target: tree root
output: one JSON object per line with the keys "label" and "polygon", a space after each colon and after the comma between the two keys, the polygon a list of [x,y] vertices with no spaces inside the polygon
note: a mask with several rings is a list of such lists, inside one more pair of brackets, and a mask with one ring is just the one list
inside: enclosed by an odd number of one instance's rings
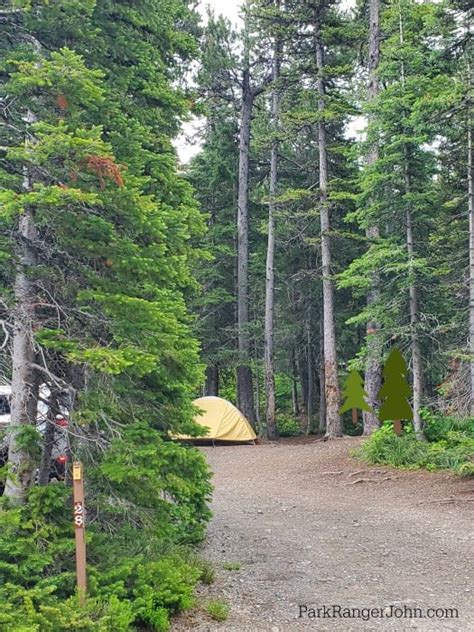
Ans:
{"label": "tree root", "polygon": [[352,485],[365,482],[377,483],[381,483],[390,480],[395,480],[399,477],[386,476],[388,477],[378,478],[359,478],[349,482],[345,483],[345,485]]}

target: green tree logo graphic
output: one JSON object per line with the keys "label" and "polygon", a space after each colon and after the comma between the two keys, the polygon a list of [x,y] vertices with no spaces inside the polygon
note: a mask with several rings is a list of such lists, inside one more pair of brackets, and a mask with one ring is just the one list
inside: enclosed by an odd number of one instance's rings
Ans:
{"label": "green tree logo graphic", "polygon": [[411,421],[413,418],[413,412],[408,400],[411,396],[411,388],[406,379],[408,371],[406,362],[398,348],[393,348],[385,364],[383,371],[384,383],[378,394],[378,398],[381,403],[379,411],[379,421],[393,420],[395,433],[400,436],[402,429],[401,420],[407,420]]}
{"label": "green tree logo graphic", "polygon": [[352,410],[352,420],[355,425],[357,422],[357,409],[364,410],[369,412],[371,409],[365,399],[368,396],[363,387],[363,380],[358,371],[353,368],[348,375],[345,381],[342,394],[345,399],[344,403],[341,407],[339,412],[342,413],[348,410]]}

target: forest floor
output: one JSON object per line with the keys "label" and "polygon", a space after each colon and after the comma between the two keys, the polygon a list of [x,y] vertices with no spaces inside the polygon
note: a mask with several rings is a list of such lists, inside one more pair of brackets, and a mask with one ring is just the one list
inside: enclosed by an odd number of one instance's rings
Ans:
{"label": "forest floor", "polygon": [[[175,620],[172,631],[291,632],[295,630],[342,631],[375,630],[474,631],[474,583],[469,575],[472,570],[472,515],[474,492],[472,481],[447,474],[422,471],[403,471],[365,465],[351,456],[349,451],[359,443],[358,437],[327,442],[292,440],[254,446],[231,446],[202,448],[214,473],[213,517],[202,555],[216,565],[216,582],[199,589],[198,607]],[[335,604],[347,608],[377,608],[384,611],[384,619],[299,618],[300,606],[307,606],[306,615],[320,607]],[[413,618],[387,617],[391,605],[402,608],[457,608],[460,618]],[[231,606],[227,621],[216,623],[205,613],[205,604],[213,600],[225,601]],[[241,567],[237,570],[225,569],[230,562]]]}

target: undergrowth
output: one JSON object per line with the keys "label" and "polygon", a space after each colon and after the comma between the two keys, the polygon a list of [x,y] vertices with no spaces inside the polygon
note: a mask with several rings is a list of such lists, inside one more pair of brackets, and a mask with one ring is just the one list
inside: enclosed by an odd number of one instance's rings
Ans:
{"label": "undergrowth", "polygon": [[442,470],[450,470],[461,475],[474,475],[474,418],[463,420],[447,417],[436,416],[425,409],[422,413],[424,424],[424,431],[427,441],[421,441],[416,438],[411,424],[406,424],[400,437],[394,434],[392,422],[386,422],[376,431],[358,448],[354,452],[355,456],[369,463],[390,465],[399,468],[424,468],[431,471]]}

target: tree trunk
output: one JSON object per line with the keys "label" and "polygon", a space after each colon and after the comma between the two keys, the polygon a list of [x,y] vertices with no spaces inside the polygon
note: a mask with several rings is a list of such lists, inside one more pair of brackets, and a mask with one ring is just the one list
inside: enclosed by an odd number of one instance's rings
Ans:
{"label": "tree trunk", "polygon": [[237,311],[239,363],[237,367],[237,393],[238,407],[251,424],[255,427],[255,414],[252,372],[249,364],[250,338],[248,329],[249,325],[248,270],[249,258],[249,228],[248,205],[249,169],[249,158],[251,123],[253,100],[253,94],[250,84],[248,38],[246,37],[244,56],[245,67],[243,72],[241,114],[239,141],[238,209],[237,224]]}
{"label": "tree trunk", "polygon": [[211,365],[206,368],[205,396],[219,396],[219,370],[217,365]]}
{"label": "tree trunk", "polygon": [[[18,259],[14,287],[14,314],[12,362],[11,428],[8,455],[8,476],[5,486],[4,494],[12,504],[23,504],[28,488],[33,484],[35,464],[29,450],[19,440],[25,426],[36,425],[38,394],[38,376],[32,366],[35,358],[33,331],[35,316],[35,294],[34,285],[30,278],[32,269],[37,265],[35,245],[38,237],[32,209],[27,207],[19,217],[18,230]],[[23,183],[23,191],[30,191],[32,187],[30,172],[25,167]],[[27,126],[33,124],[36,119],[33,113],[28,111],[24,119]]]}
{"label": "tree trunk", "polygon": [[45,431],[43,437],[43,444],[38,476],[38,485],[48,485],[51,467],[52,454],[55,440],[56,424],[56,415],[58,411],[58,402],[56,394],[52,391],[49,398],[47,417],[45,423]]}
{"label": "tree trunk", "polygon": [[29,277],[31,270],[36,264],[36,254],[34,244],[37,238],[37,233],[33,218],[33,211],[27,207],[20,217],[18,230],[20,245],[19,257],[14,286],[14,296],[15,300],[13,337],[12,368],[11,427],[8,456],[8,469],[9,475],[5,486],[4,495],[14,504],[20,504],[24,501],[26,492],[33,482],[35,465],[30,452],[18,439],[24,426],[36,425],[38,393],[37,374],[32,367],[35,357],[33,338],[34,310],[34,286]]}
{"label": "tree trunk", "polygon": [[[420,412],[422,392],[422,370],[421,353],[419,343],[418,330],[418,315],[417,290],[414,275],[414,271],[410,265],[409,273],[411,278],[410,281],[409,294],[410,327],[411,337],[412,359],[413,387],[413,422],[415,431],[417,438],[422,439],[424,438]],[[411,212],[409,207],[406,212],[406,224],[407,246],[409,261],[411,264],[414,259],[414,248],[412,222]],[[409,187],[409,175],[407,181]]]}
{"label": "tree trunk", "polygon": [[[468,105],[468,171],[467,175],[468,181],[468,203],[469,225],[469,289],[470,293],[469,304],[469,339],[470,361],[470,380],[471,384],[470,401],[470,414],[474,417],[474,186],[473,182],[474,170],[474,155],[472,125],[472,116],[469,102]],[[468,64],[468,77],[469,85],[472,80],[470,64]]]}
{"label": "tree trunk", "polygon": [[[368,395],[367,401],[373,411],[363,411],[363,435],[370,435],[379,425],[377,414],[378,403],[377,396],[381,386],[381,357],[380,324],[371,319],[366,325],[367,337],[367,356],[365,376],[365,389]],[[374,100],[379,92],[378,70],[380,49],[379,4],[380,0],[370,0],[369,17],[369,56],[368,69],[369,73],[368,96],[370,101]],[[380,297],[380,275],[375,271],[372,275],[372,284],[367,296],[368,307],[379,301]],[[378,159],[378,143],[374,141],[367,155],[367,166],[375,164]],[[368,227],[366,231],[366,236],[369,242],[376,241],[379,237],[379,227],[375,224]]]}
{"label": "tree trunk", "polygon": [[393,426],[394,432],[397,436],[401,436],[402,432],[402,425],[401,420],[397,419],[393,421]]}
{"label": "tree trunk", "polygon": [[[415,433],[418,439],[424,439],[420,410],[422,393],[422,370],[421,353],[419,344],[418,325],[418,301],[415,274],[413,263],[415,255],[411,209],[408,201],[405,218],[406,220],[406,239],[409,267],[409,300],[410,328],[412,359],[413,389],[413,422]],[[411,190],[410,160],[408,146],[404,145],[404,171],[405,193],[409,194]],[[400,45],[403,46],[404,42],[403,18],[400,7],[399,13],[400,37]],[[405,69],[403,59],[401,62],[401,78],[402,86],[405,86]]]}
{"label": "tree trunk", "polygon": [[291,350],[291,356],[290,360],[292,380],[292,406],[293,414],[296,418],[299,414],[298,389],[297,367],[295,357],[295,349],[293,344]]}
{"label": "tree trunk", "polygon": [[342,436],[342,425],[339,413],[340,397],[337,369],[336,339],[334,315],[334,292],[331,272],[330,217],[328,195],[328,169],[326,131],[325,123],[322,117],[325,110],[325,91],[323,74],[324,64],[320,22],[316,18],[315,31],[315,40],[317,72],[318,108],[320,119],[318,123],[319,158],[320,219],[321,231],[321,251],[323,286],[323,307],[324,355],[325,383],[326,417],[326,438],[332,438]]}
{"label": "tree trunk", "polygon": [[278,193],[278,140],[276,136],[278,129],[279,105],[279,98],[277,82],[279,77],[280,65],[280,43],[278,35],[275,39],[272,75],[273,85],[271,99],[271,113],[272,135],[270,158],[269,208],[268,213],[268,234],[266,260],[265,295],[264,359],[265,373],[266,419],[266,431],[268,439],[275,440],[278,435],[276,420],[274,359],[274,309],[275,287],[275,214],[276,204],[275,199]]}
{"label": "tree trunk", "polygon": [[358,413],[356,408],[353,408],[351,411],[353,425],[357,426],[358,422]]}
{"label": "tree trunk", "polygon": [[319,432],[322,433],[326,431],[326,407],[325,384],[324,355],[324,331],[322,314],[321,313],[320,322],[320,351],[319,374]]}
{"label": "tree trunk", "polygon": [[306,433],[308,435],[313,425],[314,407],[314,371],[313,358],[311,334],[312,325],[311,327],[312,320],[311,317],[311,303],[309,303],[308,312],[307,341],[307,380],[308,378],[307,387],[307,416]]}

